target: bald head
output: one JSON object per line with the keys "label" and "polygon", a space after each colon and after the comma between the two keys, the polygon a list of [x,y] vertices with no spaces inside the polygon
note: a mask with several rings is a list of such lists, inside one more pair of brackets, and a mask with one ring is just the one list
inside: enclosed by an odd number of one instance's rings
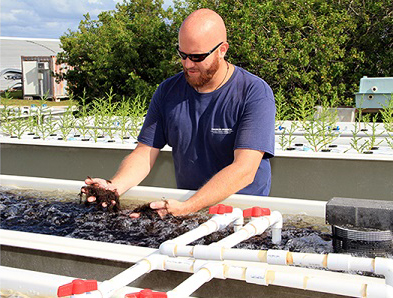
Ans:
{"label": "bald head", "polygon": [[221,42],[226,42],[227,40],[226,28],[223,19],[215,12],[209,9],[201,9],[193,12],[185,19],[180,28],[179,35],[179,45],[182,50],[189,53],[206,52]]}

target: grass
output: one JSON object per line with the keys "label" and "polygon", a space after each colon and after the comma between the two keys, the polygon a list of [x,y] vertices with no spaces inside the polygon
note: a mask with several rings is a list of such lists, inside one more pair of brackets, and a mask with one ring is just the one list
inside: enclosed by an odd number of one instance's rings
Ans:
{"label": "grass", "polygon": [[[39,100],[27,100],[17,99],[13,99],[9,101],[8,105],[15,106],[30,106],[33,104],[35,104],[37,106],[41,104],[41,101]],[[67,106],[71,103],[70,102],[69,100],[62,100],[61,102],[47,101],[45,102],[49,107],[54,106]]]}
{"label": "grass", "polygon": [[[14,99],[10,100],[8,104],[14,106],[30,106],[33,104],[38,105],[36,106],[40,105],[40,100],[26,100],[22,99],[23,95],[21,90],[16,90],[18,91],[10,91],[10,97]],[[45,103],[49,106],[68,106],[70,102],[68,101],[70,100],[63,100],[59,102],[56,102],[51,100],[47,100]],[[2,104],[1,102],[4,95],[3,91],[0,95],[1,95],[1,99],[0,104]]]}

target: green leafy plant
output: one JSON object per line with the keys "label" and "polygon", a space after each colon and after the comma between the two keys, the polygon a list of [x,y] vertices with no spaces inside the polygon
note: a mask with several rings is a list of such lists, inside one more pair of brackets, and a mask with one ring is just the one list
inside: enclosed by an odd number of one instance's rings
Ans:
{"label": "green leafy plant", "polygon": [[105,98],[96,98],[95,100],[91,102],[91,113],[90,113],[93,120],[93,126],[89,131],[90,136],[92,137],[95,142],[97,142],[99,138],[104,137],[104,132],[105,122],[104,120],[106,116],[107,108],[107,103],[105,102]]}
{"label": "green leafy plant", "polygon": [[47,105],[48,94],[45,94],[45,95],[41,97],[39,104],[38,104],[36,113],[37,115],[36,131],[36,135],[39,135],[44,141],[53,131],[53,120],[51,112]]}
{"label": "green leafy plant", "polygon": [[19,139],[21,139],[22,136],[27,129],[28,127],[28,117],[25,117],[25,115],[23,115],[21,108],[17,108],[14,118],[12,122],[13,129],[12,134],[11,136],[15,136]]}
{"label": "green leafy plant", "polygon": [[358,125],[353,125],[354,129],[352,130],[351,131],[352,135],[350,143],[351,148],[352,148],[358,152],[356,153],[363,153],[368,146],[369,142],[368,140],[363,140],[365,139],[359,136],[360,128]]}
{"label": "green leafy plant", "polygon": [[388,135],[385,139],[390,148],[393,149],[393,133],[387,132]]}
{"label": "green leafy plant", "polygon": [[86,91],[84,91],[82,95],[79,99],[81,103],[78,110],[78,117],[76,121],[77,129],[77,130],[81,135],[84,139],[86,139],[89,132],[89,123],[90,125],[89,116],[89,105],[87,104],[87,100]]}
{"label": "green leafy plant", "polygon": [[290,107],[287,103],[285,99],[284,92],[282,88],[280,88],[275,94],[275,100],[276,112],[275,119],[276,129],[280,129],[285,128],[283,125],[284,121],[289,120],[290,118]]}
{"label": "green leafy plant", "polygon": [[38,110],[35,104],[33,106],[32,104],[29,110],[29,115],[27,125],[27,130],[29,134],[33,134],[34,135],[37,131],[36,127],[39,120]]}
{"label": "green leafy plant", "polygon": [[141,98],[141,96],[137,95],[131,103],[130,106],[130,122],[128,127],[130,135],[130,136],[136,140],[138,136],[145,117],[147,112],[145,99]]}
{"label": "green leafy plant", "polygon": [[292,143],[295,139],[294,135],[293,134],[296,130],[298,127],[298,126],[297,122],[293,121],[292,123],[291,121],[291,126],[287,129],[286,127],[282,128],[284,127],[280,127],[281,133],[279,136],[279,144],[282,150],[285,150],[291,147]]}
{"label": "green leafy plant", "polygon": [[122,100],[120,103],[119,108],[117,114],[117,118],[119,122],[119,133],[122,141],[123,143],[125,139],[129,138],[128,133],[128,127],[130,119],[130,113],[131,105],[129,100],[128,100],[123,96]]}
{"label": "green leafy plant", "polygon": [[327,150],[327,146],[332,143],[335,139],[339,137],[339,133],[335,132],[332,128],[336,126],[337,118],[337,112],[329,107],[327,100],[323,100],[321,105],[319,111],[311,117],[304,123],[304,127],[305,131],[304,136],[312,148],[316,152],[322,150]]}
{"label": "green leafy plant", "polygon": [[118,103],[114,101],[115,94],[113,92],[111,87],[109,93],[106,93],[106,97],[107,96],[106,100],[102,102],[103,108],[105,112],[103,120],[104,126],[104,130],[111,140],[115,139],[114,138],[114,134],[115,130],[113,126],[116,124],[115,117],[115,112],[117,108],[118,104]]}
{"label": "green leafy plant", "polygon": [[3,107],[0,112],[1,112],[0,117],[1,115],[1,131],[6,134],[10,136],[14,134],[14,127],[12,121],[13,114],[11,105],[10,104],[11,99],[12,101],[12,97],[9,92],[5,92],[3,97],[2,95],[1,99],[1,103]]}
{"label": "green leafy plant", "polygon": [[66,111],[61,116],[58,123],[59,125],[60,137],[65,141],[67,141],[70,134],[75,128],[76,120],[73,114],[75,101],[73,100],[73,96],[74,95],[70,94],[69,99],[69,104],[67,107]]}
{"label": "green leafy plant", "polygon": [[299,121],[300,124],[302,129],[305,130],[307,125],[307,122],[314,119],[315,109],[314,111],[315,101],[310,95],[307,94],[303,96],[299,94],[297,98],[296,96],[296,105],[294,110],[295,120]]}
{"label": "green leafy plant", "polygon": [[382,134],[382,132],[377,133],[378,126],[377,119],[377,115],[374,115],[374,117],[372,117],[372,121],[367,124],[367,125],[370,129],[370,133],[367,131],[365,131],[365,135],[366,134],[368,138],[367,149],[370,150],[371,150],[377,147],[381,144],[383,140],[381,138],[380,140],[378,139]]}
{"label": "green leafy plant", "polygon": [[380,105],[382,106],[382,109],[380,111],[382,118],[383,124],[384,122],[384,127],[387,132],[393,132],[393,94],[392,94],[390,99],[388,99],[386,100],[384,105]]}

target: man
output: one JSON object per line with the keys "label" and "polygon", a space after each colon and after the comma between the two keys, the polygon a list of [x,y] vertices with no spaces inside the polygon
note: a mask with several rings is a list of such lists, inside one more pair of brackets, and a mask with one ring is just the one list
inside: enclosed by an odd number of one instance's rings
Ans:
{"label": "man", "polygon": [[[110,185],[103,179],[86,179],[86,184],[98,183],[102,187],[117,190],[120,195],[139,183],[147,176],[154,164],[161,148],[168,144],[172,147],[178,188],[198,190],[185,203],[170,199],[151,203],[151,208],[156,209],[160,216],[170,213],[175,216],[186,215],[215,204],[235,193],[258,195],[269,195],[271,174],[269,159],[274,156],[274,127],[275,109],[274,96],[269,86],[261,79],[227,62],[224,58],[229,46],[224,22],[218,14],[208,9],[201,9],[194,12],[185,19],[179,31],[179,44],[177,49],[182,61],[183,71],[165,81],[159,86],[152,99],[145,121],[138,139],[139,143],[134,151],[124,159]],[[88,201],[94,201],[95,197],[89,197]],[[138,217],[137,213],[130,217]]]}

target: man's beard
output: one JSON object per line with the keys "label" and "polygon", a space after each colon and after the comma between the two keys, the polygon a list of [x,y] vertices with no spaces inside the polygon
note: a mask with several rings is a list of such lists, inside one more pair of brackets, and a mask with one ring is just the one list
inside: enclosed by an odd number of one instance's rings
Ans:
{"label": "man's beard", "polygon": [[183,71],[186,79],[189,84],[193,87],[197,89],[202,87],[209,83],[213,77],[216,73],[219,67],[219,60],[216,56],[212,64],[207,70],[201,71],[198,69],[200,73],[199,77],[193,77],[189,76],[187,69],[183,67]]}

